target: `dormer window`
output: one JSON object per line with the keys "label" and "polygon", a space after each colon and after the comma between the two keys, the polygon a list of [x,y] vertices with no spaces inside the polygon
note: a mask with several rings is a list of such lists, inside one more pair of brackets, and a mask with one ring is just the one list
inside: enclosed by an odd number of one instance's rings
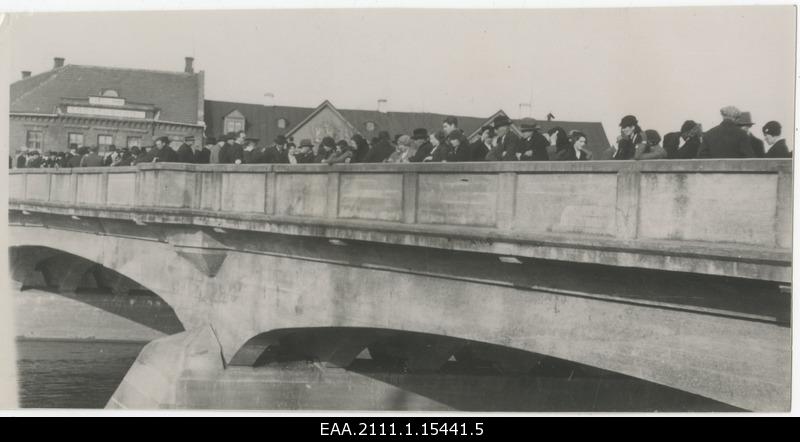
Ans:
{"label": "dormer window", "polygon": [[366,131],[371,132],[373,132],[375,129],[375,123],[371,121],[369,121],[365,123],[365,127]]}
{"label": "dormer window", "polygon": [[104,89],[100,94],[104,97],[120,97],[119,92],[113,89]]}
{"label": "dormer window", "polygon": [[227,133],[244,131],[246,121],[244,116],[238,110],[234,110],[234,111],[227,115],[224,120],[224,132]]}
{"label": "dormer window", "polygon": [[281,118],[277,120],[277,127],[281,129],[285,129],[286,128],[288,124],[286,119],[285,118]]}

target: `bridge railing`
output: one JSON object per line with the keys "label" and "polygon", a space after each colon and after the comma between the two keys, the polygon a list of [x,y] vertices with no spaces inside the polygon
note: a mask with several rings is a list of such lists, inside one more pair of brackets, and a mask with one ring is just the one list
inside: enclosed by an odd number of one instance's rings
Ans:
{"label": "bridge railing", "polygon": [[[310,165],[203,165],[160,163],[118,168],[16,169],[10,172],[10,208],[77,214],[135,218],[153,222],[189,223],[234,228],[394,242],[410,245],[463,248],[457,241],[472,242],[471,250],[530,255],[535,257],[627,265],[722,274],[788,280],[791,255],[792,160],[732,160],[391,164]],[[666,257],[690,256],[696,260],[675,266]],[[759,263],[772,263],[767,276]],[[722,269],[728,262],[743,269]],[[714,264],[699,264],[705,258],[715,259]],[[660,257],[642,265],[655,254]]]}

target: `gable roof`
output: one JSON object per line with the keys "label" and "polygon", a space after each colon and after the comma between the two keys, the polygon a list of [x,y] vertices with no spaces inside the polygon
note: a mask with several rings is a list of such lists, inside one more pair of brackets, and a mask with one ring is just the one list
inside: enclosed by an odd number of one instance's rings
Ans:
{"label": "gable roof", "polygon": [[298,123],[286,133],[287,136],[291,136],[295,133],[318,114],[323,110],[327,108],[331,110],[336,115],[348,124],[355,133],[357,130],[349,120],[340,113],[338,109],[334,106],[327,100],[326,100],[321,104],[305,118],[300,122]]}
{"label": "gable roof", "polygon": [[[205,112],[206,136],[216,137],[224,134],[224,118],[236,110],[245,117],[246,123],[245,129],[249,137],[258,138],[261,143],[270,144],[279,135],[283,135],[313,112],[314,108],[283,106],[266,106],[259,104],[230,102],[213,100],[205,100],[204,106]],[[286,128],[278,128],[278,120],[281,118],[287,119]]]}
{"label": "gable roof", "polygon": [[100,96],[103,90],[114,89],[128,102],[153,105],[160,110],[159,120],[189,124],[198,124],[199,113],[198,104],[201,99],[201,73],[174,72],[68,64],[64,66],[12,83],[10,93],[10,111],[15,112],[54,114],[63,98],[85,98],[91,96]]}

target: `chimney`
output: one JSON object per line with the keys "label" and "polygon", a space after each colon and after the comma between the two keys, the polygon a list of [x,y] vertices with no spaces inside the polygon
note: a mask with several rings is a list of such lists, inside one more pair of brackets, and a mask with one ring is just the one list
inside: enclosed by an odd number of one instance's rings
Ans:
{"label": "chimney", "polygon": [[263,105],[269,107],[271,107],[275,105],[274,93],[268,92],[263,95]]}
{"label": "chimney", "polygon": [[185,73],[194,73],[193,64],[194,58],[192,57],[185,57]]}
{"label": "chimney", "polygon": [[61,57],[55,57],[54,60],[54,69],[60,68],[64,66],[65,59]]}
{"label": "chimney", "polygon": [[22,71],[22,79],[25,79],[30,77],[31,75],[31,71]]}
{"label": "chimney", "polygon": [[387,113],[388,111],[388,100],[384,99],[379,99],[378,102],[378,112],[383,113]]}
{"label": "chimney", "polygon": [[520,103],[519,106],[519,114],[520,118],[531,118],[532,114],[532,107],[531,103]]}

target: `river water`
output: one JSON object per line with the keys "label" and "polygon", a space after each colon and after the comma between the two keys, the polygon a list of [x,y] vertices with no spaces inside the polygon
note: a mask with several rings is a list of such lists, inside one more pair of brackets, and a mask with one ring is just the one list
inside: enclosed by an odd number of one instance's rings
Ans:
{"label": "river water", "polygon": [[19,406],[25,408],[103,408],[140,352],[145,343],[96,341],[17,340],[17,359],[19,394]]}

